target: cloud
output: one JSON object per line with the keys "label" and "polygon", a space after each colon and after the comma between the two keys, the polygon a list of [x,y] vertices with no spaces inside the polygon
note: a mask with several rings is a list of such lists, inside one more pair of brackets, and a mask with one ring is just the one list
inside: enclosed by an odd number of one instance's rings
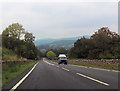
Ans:
{"label": "cloud", "polygon": [[48,37],[55,38],[65,37],[76,36],[80,36],[86,34],[90,35],[91,34],[97,29],[103,26],[108,26],[113,31],[117,32],[117,15],[118,17],[117,10],[117,3],[102,3],[92,2],[90,3],[3,3],[2,10],[2,16],[3,22],[2,20],[3,27],[2,25],[2,30],[6,28],[9,25],[15,22],[17,22],[23,25],[26,30],[32,32],[36,37],[37,38],[50,38]]}

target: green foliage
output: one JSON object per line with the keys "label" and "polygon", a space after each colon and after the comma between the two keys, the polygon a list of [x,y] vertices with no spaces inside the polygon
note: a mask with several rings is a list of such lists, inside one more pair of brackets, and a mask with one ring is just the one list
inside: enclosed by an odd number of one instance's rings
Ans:
{"label": "green foliage", "polygon": [[[11,50],[19,56],[22,57],[29,59],[38,59],[40,55],[40,53],[38,49],[36,47],[33,42],[35,39],[35,38],[32,33],[26,32],[25,31],[22,27],[23,26],[17,23],[10,25],[2,32],[2,45],[3,47]],[[21,37],[25,39],[20,39]],[[21,36],[25,35],[24,36],[24,37]]]}
{"label": "green foliage", "polygon": [[3,47],[2,50],[2,60],[18,60],[19,59],[15,53],[11,50],[9,50]]}
{"label": "green foliage", "polygon": [[96,33],[92,35],[90,39],[84,38],[84,37],[80,39],[79,39],[74,43],[74,47],[72,48],[71,49],[68,54],[70,58],[83,58],[98,59],[109,59],[113,58],[111,59],[118,58],[116,59],[120,58],[120,38],[118,34],[114,32],[112,32],[106,27],[104,27],[100,29],[99,28],[98,32],[94,32]]}
{"label": "green foliage", "polygon": [[16,56],[15,55],[12,50],[9,50],[5,48],[2,48],[3,51],[1,52],[4,54],[12,56]]}
{"label": "green foliage", "polygon": [[108,51],[103,52],[105,53],[100,53],[99,56],[100,59],[110,59],[113,58],[111,59],[115,58],[114,55],[113,55]]}
{"label": "green foliage", "polygon": [[68,50],[64,48],[58,48],[56,49],[51,49],[45,50],[47,49],[42,49],[40,50],[42,54],[42,57],[47,57],[46,54],[50,51],[54,52],[58,58],[59,53],[60,54],[66,54],[67,56]]}
{"label": "green foliage", "polygon": [[18,23],[13,23],[15,24],[10,25],[3,31],[3,35],[6,36],[7,36],[19,39],[22,37],[22,33],[23,35],[25,31],[24,30],[23,26]]}
{"label": "green foliage", "polygon": [[30,67],[34,65],[36,62],[31,61],[33,62],[25,62],[25,63],[21,61],[17,62],[19,63],[10,62],[2,64],[2,85],[5,85],[6,84],[18,76]]}
{"label": "green foliage", "polygon": [[53,60],[56,59],[56,54],[52,51],[48,51],[46,55],[49,59]]}
{"label": "green foliage", "polygon": [[60,54],[67,54],[68,50],[64,48],[60,48],[56,49],[51,49],[51,51],[53,51],[56,55],[57,56]]}
{"label": "green foliage", "polygon": [[25,36],[25,41],[29,43],[33,42],[35,39],[35,38],[32,33],[26,32],[24,38]]}

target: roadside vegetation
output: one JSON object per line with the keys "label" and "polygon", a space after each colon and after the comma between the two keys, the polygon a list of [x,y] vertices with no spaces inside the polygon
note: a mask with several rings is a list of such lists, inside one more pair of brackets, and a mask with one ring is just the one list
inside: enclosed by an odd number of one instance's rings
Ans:
{"label": "roadside vegetation", "polygon": [[110,31],[108,27],[104,27],[100,29],[91,36],[90,39],[84,38],[84,37],[80,39],[79,39],[74,43],[74,47],[70,49],[70,51],[68,53],[68,57],[71,58],[80,58],[95,59],[120,59],[120,37],[117,33]]}
{"label": "roadside vegetation", "polygon": [[22,73],[25,72],[25,71],[36,63],[35,61],[16,61],[12,62],[4,62],[2,66],[2,84],[3,86],[7,84],[7,83],[11,81],[17,77]]}
{"label": "roadside vegetation", "polygon": [[82,59],[69,59],[68,62],[70,64],[78,65],[90,67],[100,68],[114,70],[120,70],[118,66],[119,66],[120,60],[114,59],[115,60],[111,59],[102,59],[100,60],[96,59],[92,60]]}
{"label": "roadside vegetation", "polygon": [[69,50],[68,50],[64,48],[60,48],[56,49],[49,49],[43,52],[41,52],[41,56],[44,57],[48,57],[46,58],[51,59],[52,56],[52,59],[58,59],[56,58],[60,55],[58,54],[66,54],[67,56],[67,54]]}
{"label": "roadside vegetation", "polygon": [[33,34],[26,31],[25,30],[21,24],[17,23],[14,23],[5,28],[0,36],[0,40],[2,40],[2,44],[0,41],[0,53],[2,57],[2,84],[4,85],[6,84],[17,77],[25,71],[36,63],[35,59],[36,60],[39,60],[40,58],[40,54],[41,56],[40,52],[34,44],[33,41],[35,40],[35,36]]}
{"label": "roadside vegetation", "polygon": [[[74,44],[74,48],[73,46],[70,50],[64,49],[66,48],[56,49],[50,49],[46,51],[46,53],[50,51],[51,51],[56,54],[57,57],[54,57],[54,59],[57,59],[58,55],[61,54],[66,54],[68,58],[68,64],[81,65],[83,66],[94,67],[107,69],[120,70],[119,66],[120,60],[120,37],[117,33],[110,31],[108,27],[103,27],[96,32],[89,38],[82,37],[84,38],[78,39]],[[56,62],[58,61],[56,60],[51,60]],[[46,57],[48,57],[50,59],[47,55]]]}
{"label": "roadside vegetation", "polygon": [[48,58],[52,60],[56,59],[56,54],[54,52],[50,51],[48,51],[46,55],[47,57]]}
{"label": "roadside vegetation", "polygon": [[[89,67],[99,68],[106,69],[115,70],[119,70],[120,71],[119,65],[120,63],[120,58],[119,60],[117,59],[112,60],[114,59],[100,59],[102,60],[95,59],[89,60],[91,59],[68,59],[68,64],[77,65]],[[55,62],[59,62],[56,60],[51,60],[51,61]]]}
{"label": "roadside vegetation", "polygon": [[74,44],[74,48],[73,46],[70,50],[64,49],[66,48],[52,49],[48,49],[45,53],[44,51],[45,55],[48,51],[51,51],[55,53],[57,57],[59,54],[63,54],[62,53],[67,55],[68,58],[72,58],[85,59],[120,59],[120,36],[115,32],[110,31],[108,27],[103,27],[96,32],[89,38],[82,37],[84,38],[78,39]]}
{"label": "roadside vegetation", "polygon": [[[33,42],[35,39],[35,37],[32,33],[26,32],[22,25],[18,23],[13,23],[15,24],[9,25],[4,31],[3,29],[2,36],[2,40],[3,54],[2,54],[3,56],[5,52],[6,54],[5,50],[6,52],[6,49],[10,50],[15,53],[18,57],[22,57],[28,59],[34,59],[32,60],[37,59],[41,58],[40,57],[40,52],[34,44]],[[4,59],[6,60],[7,60],[7,56],[6,59],[4,56],[3,62],[4,60]]]}
{"label": "roadside vegetation", "polygon": [[2,52],[3,56],[2,54],[2,59],[7,61],[7,60],[11,61],[20,60],[20,57],[19,57],[11,50],[4,48],[2,48]]}

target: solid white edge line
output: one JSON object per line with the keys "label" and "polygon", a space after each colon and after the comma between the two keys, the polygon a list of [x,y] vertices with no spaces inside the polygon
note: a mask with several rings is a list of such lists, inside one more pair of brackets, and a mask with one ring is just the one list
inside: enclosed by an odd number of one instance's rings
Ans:
{"label": "solid white edge line", "polygon": [[36,67],[38,63],[36,63],[33,67],[22,79],[13,87],[12,88],[10,91],[13,91],[25,80],[35,68]]}
{"label": "solid white edge line", "polygon": [[114,70],[105,69],[99,68],[89,67],[77,65],[68,64],[71,66],[80,67],[86,68],[89,69],[87,68],[98,70],[108,71],[109,73],[109,71],[116,72],[120,72],[120,71]]}
{"label": "solid white edge line", "polygon": [[104,85],[109,86],[109,84],[95,79],[84,75],[79,73],[76,73],[76,74],[89,79],[95,81]]}
{"label": "solid white edge line", "polygon": [[62,67],[63,70],[70,71],[67,69]]}
{"label": "solid white edge line", "polygon": [[120,72],[120,71],[114,70],[111,71],[116,72]]}

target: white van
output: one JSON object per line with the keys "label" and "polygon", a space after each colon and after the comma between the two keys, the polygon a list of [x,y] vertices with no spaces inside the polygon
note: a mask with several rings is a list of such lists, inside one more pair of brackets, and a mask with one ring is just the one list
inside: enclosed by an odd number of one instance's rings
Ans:
{"label": "white van", "polygon": [[63,64],[67,64],[67,58],[65,54],[59,54],[58,59],[58,64],[65,63]]}

